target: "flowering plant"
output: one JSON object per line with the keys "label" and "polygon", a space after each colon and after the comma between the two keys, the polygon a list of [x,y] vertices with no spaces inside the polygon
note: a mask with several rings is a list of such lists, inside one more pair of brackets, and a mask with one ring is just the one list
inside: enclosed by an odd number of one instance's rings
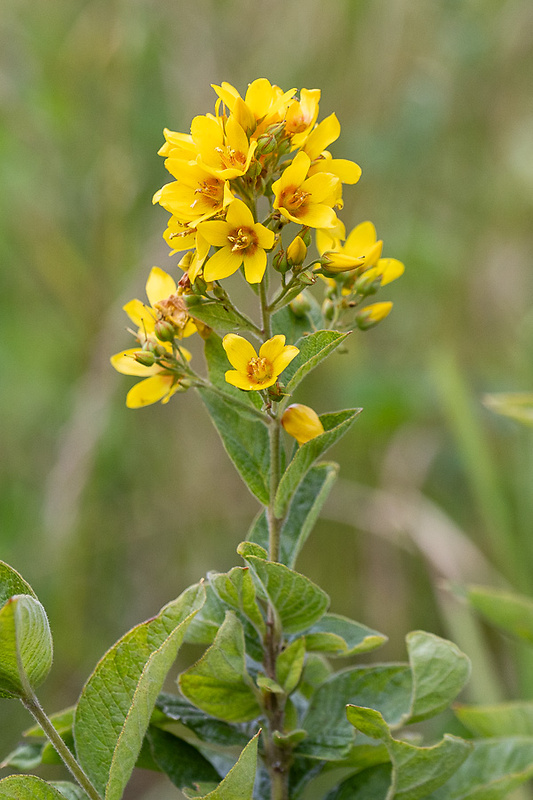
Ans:
{"label": "flowering plant", "polygon": [[[356,184],[362,171],[354,162],[333,157],[327,149],[339,137],[340,125],[334,113],[317,125],[319,90],[285,91],[261,78],[250,84],[244,98],[230,84],[217,85],[215,113],[194,118],[189,134],[167,131],[161,153],[173,178],[153,198],[171,214],[164,237],[179,258],[180,280],[154,266],[146,284],[147,303],[135,298],[124,307],[135,328],[136,345],[111,357],[117,371],[142,379],[127,392],[127,406],[137,409],[194,388],[200,394],[229,456],[261,508],[238,552],[244,563],[225,573],[211,572],[146,622],[127,633],[101,658],[75,706],[48,719],[34,693],[51,667],[52,645],[46,614],[27,582],[9,566],[0,564],[0,696],[20,698],[38,722],[5,765],[33,767],[56,757],[45,735],[78,782],[47,783],[34,776],[11,776],[0,781],[0,798],[120,800],[135,766],[162,771],[187,797],[229,800],[308,798],[401,798],[405,800],[501,797],[523,779],[506,759],[510,749],[492,750],[449,734],[429,747],[410,735],[408,726],[446,710],[469,678],[469,660],[452,643],[420,630],[407,636],[408,663],[352,665],[336,673],[330,661],[369,652],[385,643],[385,635],[329,610],[329,596],[294,567],[336,477],[338,466],[321,458],[357,420],[358,407],[321,414],[292,398],[303,379],[343,345],[353,331],[371,329],[390,313],[391,303],[366,301],[404,271],[400,261],[384,257],[372,222],[359,223],[348,235],[336,212],[342,208],[342,184]],[[178,675],[179,693],[161,691],[183,642],[207,647],[202,657]],[[240,271],[258,307],[257,319],[238,308],[225,281]],[[194,335],[203,339],[207,371],[198,370],[183,340]],[[314,232],[317,255],[308,256]]]}

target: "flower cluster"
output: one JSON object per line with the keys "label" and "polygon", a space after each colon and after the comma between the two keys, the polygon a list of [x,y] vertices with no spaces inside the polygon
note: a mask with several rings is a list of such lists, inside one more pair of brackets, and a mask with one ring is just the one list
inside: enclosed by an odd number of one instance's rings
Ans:
{"label": "flower cluster", "polygon": [[[370,221],[357,225],[348,235],[337,213],[343,207],[343,185],[358,183],[362,169],[353,161],[334,157],[328,149],[340,136],[340,125],[335,113],[318,123],[320,90],[284,91],[263,78],[251,82],[244,96],[228,83],[212,86],[217,96],[213,112],[193,118],[189,133],[165,130],[165,143],[159,151],[173,180],[157,191],[153,199],[171,214],[164,236],[183,273],[177,285],[172,277],[154,266],[146,286],[149,306],[136,299],[124,307],[135,326],[139,346],[113,356],[112,363],[121,372],[146,378],[128,393],[128,406],[135,407],[167,399],[176,391],[207,384],[190,368],[190,357],[180,340],[196,332],[205,338],[218,335],[222,312],[234,321],[233,332],[225,336],[222,346],[233,369],[225,371],[225,382],[242,390],[261,392],[266,407],[283,396],[282,373],[298,352],[289,330],[279,326],[276,315],[283,310],[299,322],[298,331],[369,329],[383,319],[391,309],[389,301],[363,305],[367,298],[402,274],[404,265],[395,259],[382,257],[383,244]],[[261,323],[256,324],[236,308],[222,282],[240,271],[259,299]],[[311,431],[320,432],[319,424],[299,406],[289,414],[286,428],[302,444]],[[318,255],[309,257],[312,229],[315,233]],[[255,346],[235,331],[257,338]],[[323,300],[317,299],[314,288],[323,288]],[[302,419],[302,433],[292,430]]]}

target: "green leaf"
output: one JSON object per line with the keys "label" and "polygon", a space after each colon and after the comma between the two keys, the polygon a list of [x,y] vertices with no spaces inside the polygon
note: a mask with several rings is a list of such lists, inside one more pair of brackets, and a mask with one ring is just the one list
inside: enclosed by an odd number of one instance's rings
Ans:
{"label": "green leaf", "polygon": [[487,706],[479,706],[460,704],[456,704],[453,709],[460,722],[473,734],[480,737],[498,737],[519,735],[533,737],[533,701],[516,701]]}
{"label": "green leaf", "polygon": [[387,641],[387,637],[361,624],[340,615],[332,614],[326,614],[306,632],[305,637],[306,648],[308,651],[327,652],[330,657],[345,657],[373,650],[383,645]]}
{"label": "green leaf", "polygon": [[205,584],[206,599],[204,604],[192,620],[187,629],[184,640],[187,643],[205,645],[213,642],[220,627],[224,620],[227,608],[209,584]]}
{"label": "green leaf", "polygon": [[271,601],[278,615],[283,628],[286,633],[296,633],[310,626],[323,616],[329,604],[329,597],[322,589],[304,576],[277,562],[268,561],[249,554],[246,558],[265,593]]}
{"label": "green leaf", "polygon": [[295,690],[301,678],[304,666],[306,649],[304,639],[300,638],[288,645],[278,656],[276,662],[276,677],[278,682],[283,688],[288,695]]}
{"label": "green leaf", "polygon": [[[345,341],[351,333],[340,333],[336,331],[320,330],[301,338],[295,343],[300,352],[283,372],[282,378],[287,395],[292,395],[299,384],[309,372],[317,366]],[[280,408],[284,408],[288,402],[288,398],[281,403]]]}
{"label": "green leaf", "polygon": [[264,620],[256,600],[256,592],[254,584],[247,567],[235,567],[228,573],[218,573],[212,572],[207,575],[210,582],[220,599],[228,605],[242,612],[252,623],[258,632],[262,635],[266,629]]}
{"label": "green leaf", "polygon": [[430,795],[430,800],[501,800],[533,776],[533,738],[525,737],[509,737],[509,738],[485,740],[474,743],[474,748],[472,753],[445,785]]}
{"label": "green leaf", "polygon": [[50,784],[34,776],[22,775],[13,775],[0,780],[0,800],[64,800],[65,795],[61,793]]}
{"label": "green leaf", "polygon": [[224,332],[249,331],[256,333],[258,330],[254,323],[244,315],[237,313],[230,305],[224,304],[220,299],[205,299],[192,295],[183,295],[187,305],[189,315],[216,330]]}
{"label": "green leaf", "polygon": [[10,597],[0,610],[0,651],[1,655],[0,670],[0,697],[10,698],[23,697],[42,683],[49,673],[52,664],[53,652],[52,638],[45,610],[38,600],[32,595],[21,594]]}
{"label": "green leaf", "polygon": [[510,418],[529,426],[533,426],[533,394],[529,392],[513,392],[509,393],[502,393],[488,394],[484,396],[483,401],[484,405],[494,412]]}
{"label": "green leaf", "polygon": [[391,782],[391,766],[388,764],[382,764],[362,771],[356,775],[343,782],[339,787],[328,794],[326,800],[386,800]]}
{"label": "green leaf", "polygon": [[252,542],[244,541],[239,544],[237,548],[237,552],[244,560],[250,555],[266,560],[268,560],[268,555],[267,550],[259,545]]}
{"label": "green leaf", "polygon": [[413,695],[409,718],[410,722],[422,720],[434,715],[447,708],[468,681],[471,669],[470,660],[451,642],[424,631],[414,631],[407,635],[406,640],[413,677]]}
{"label": "green leaf", "polygon": [[[297,557],[310,534],[338,474],[338,465],[333,463],[321,463],[311,467],[298,487],[290,503],[287,515],[282,525],[280,537],[280,561],[293,569]],[[269,536],[266,512],[262,511],[256,518],[248,535],[248,539],[258,543],[264,547],[268,547],[268,540]]]}
{"label": "green leaf", "polygon": [[36,595],[29,584],[25,581],[19,573],[3,561],[0,561],[0,607],[3,606],[10,597],[23,594],[31,596],[35,599],[37,599]]}
{"label": "green leaf", "polygon": [[156,705],[157,709],[164,715],[164,719],[157,719],[157,725],[165,725],[169,721],[175,721],[180,723],[195,735],[199,740],[208,744],[224,747],[232,747],[237,746],[241,748],[245,745],[249,738],[235,725],[214,718],[199,709],[181,696],[161,693],[158,698]]}
{"label": "green leaf", "polygon": [[468,591],[468,599],[471,605],[488,621],[510,634],[529,643],[533,643],[533,600],[527,596],[511,593],[504,590],[477,586],[471,586]]}
{"label": "green leaf", "polygon": [[382,715],[374,709],[348,705],[347,710],[347,717],[350,723],[365,735],[383,742],[388,750],[393,767],[392,783],[387,795],[387,800],[420,800],[445,783],[465,760],[471,751],[472,744],[456,737],[447,735],[437,744],[431,747],[417,747],[406,742],[394,739]]}
{"label": "green leaf", "polygon": [[87,795],[78,785],[68,781],[54,781],[50,784],[59,791],[68,800],[87,800]]}
{"label": "green leaf", "polygon": [[339,440],[349,429],[362,409],[349,409],[347,410],[320,415],[320,419],[323,425],[325,432],[298,447],[293,458],[282,477],[276,493],[274,511],[278,517],[283,516],[290,501],[298,486],[314,463],[325,451]]}
{"label": "green leaf", "polygon": [[45,746],[45,741],[37,742],[24,742],[7,755],[4,760],[0,763],[0,769],[4,768],[8,768],[26,771],[33,769],[42,763],[42,753]]}
{"label": "green leaf", "polygon": [[301,316],[297,316],[289,306],[285,306],[274,313],[272,317],[272,331],[273,335],[282,334],[286,336],[287,344],[293,344],[302,337],[311,333],[323,325],[323,317],[321,311],[321,306],[312,294],[301,289],[299,293],[304,293],[305,298],[309,301],[311,307],[305,315]]}
{"label": "green leaf", "polygon": [[174,785],[181,789],[185,787],[193,787],[196,782],[219,782],[221,777],[213,766],[196,748],[179,738],[167,732],[151,726],[148,730],[147,737],[151,754],[156,764],[169,778]]}
{"label": "green leaf", "polygon": [[389,724],[400,725],[408,715],[411,705],[412,678],[409,666],[405,664],[392,664],[369,667],[356,667],[334,674],[321,685],[312,696],[310,704],[301,726],[308,731],[309,736],[300,746],[297,751],[299,755],[331,761],[342,759],[350,752],[354,739],[354,731],[346,717],[345,705],[354,702],[378,710]]}
{"label": "green leaf", "polygon": [[228,773],[217,788],[205,795],[200,796],[206,800],[252,800],[256,772],[257,760],[257,747],[260,730],[250,741],[243,750],[237,762]]}
{"label": "green leaf", "polygon": [[251,493],[255,495],[260,502],[267,506],[269,500],[268,477],[269,471],[269,447],[268,432],[264,424],[259,419],[246,417],[240,409],[232,406],[230,400],[226,401],[206,389],[198,389],[200,395],[222,440],[225,449]]}
{"label": "green leaf", "polygon": [[301,682],[299,688],[299,692],[308,699],[310,699],[318,687],[322,685],[331,675],[333,671],[331,666],[327,660],[321,655],[313,653],[308,653],[306,659]]}
{"label": "green leaf", "polygon": [[74,731],[78,759],[98,790],[105,793],[106,800],[119,800],[134,768],[157,696],[174,661],[189,623],[204,601],[206,592],[200,583],[186,590],[180,597],[163,607],[157,616],[135,627],[123,637],[104,655],[83,689],[75,714]]}
{"label": "green leaf", "polygon": [[213,644],[205,653],[199,661],[179,676],[179,685],[183,695],[195,705],[212,716],[230,722],[245,722],[253,719],[261,712],[251,679],[246,670],[245,659],[244,636],[242,625],[233,612],[228,611]]}

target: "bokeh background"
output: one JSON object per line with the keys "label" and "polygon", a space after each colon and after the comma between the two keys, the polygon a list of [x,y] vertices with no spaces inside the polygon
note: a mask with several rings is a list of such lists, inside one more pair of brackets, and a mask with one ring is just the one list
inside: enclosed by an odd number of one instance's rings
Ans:
{"label": "bokeh background", "polygon": [[[187,132],[192,116],[213,110],[212,84],[227,80],[244,93],[248,81],[264,76],[283,87],[322,88],[321,118],[335,110],[343,127],[333,155],[355,160],[364,168],[360,184],[344,189],[346,227],[371,218],[385,242],[384,254],[404,260],[407,274],[379,297],[394,300],[394,312],[379,328],[353,337],[348,354],[329,359],[303,387],[299,398],[321,412],[360,404],[365,412],[333,454],[342,474],[299,566],[331,594],[332,608],[389,634],[382,659],[404,659],[404,635],[415,627],[453,637],[474,659],[476,676],[466,698],[479,701],[533,695],[533,677],[528,654],[482,628],[451,590],[472,581],[506,585],[533,595],[533,444],[530,432],[483,409],[484,392],[533,388],[533,94],[533,6],[530,0],[256,0],[46,0],[4,0],[0,14],[0,556],[26,575],[49,611],[56,647],[56,665],[40,695],[48,711],[73,703],[97,658],[130,626],[145,618],[210,569],[224,570],[237,563],[235,552],[257,509],[241,484],[196,395],[177,395],[170,404],[131,412],[123,403],[131,381],[111,370],[108,356],[130,344],[122,303],[142,294],[150,266],[175,267],[161,236],[168,215],[150,197],[168,179],[158,153],[164,126]],[[28,719],[14,701],[2,701],[0,732],[2,753],[14,746]],[[165,798],[164,789],[140,777],[128,796]]]}

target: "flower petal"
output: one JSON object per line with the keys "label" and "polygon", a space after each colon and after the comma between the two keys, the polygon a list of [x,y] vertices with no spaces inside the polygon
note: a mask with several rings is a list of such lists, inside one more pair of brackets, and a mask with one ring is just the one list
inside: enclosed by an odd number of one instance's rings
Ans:
{"label": "flower petal", "polygon": [[134,357],[135,353],[141,352],[141,347],[127,349],[112,356],[110,360],[113,367],[122,374],[142,377],[146,377],[160,373],[162,368],[155,364],[148,367],[136,361]]}
{"label": "flower petal", "polygon": [[280,355],[279,354],[273,363],[274,375],[279,376],[288,365],[298,354],[300,352],[298,348],[292,345],[289,345],[284,348]]}
{"label": "flower petal", "polygon": [[164,399],[170,392],[176,379],[175,376],[166,373],[162,373],[148,378],[136,384],[128,393],[126,399],[126,404],[128,408],[137,408],[152,404]]}
{"label": "flower petal", "polygon": [[149,332],[152,332],[154,328],[154,312],[139,300],[135,299],[123,306],[123,309],[127,314],[135,325],[140,328]]}
{"label": "flower petal", "polygon": [[337,140],[340,134],[340,124],[335,114],[333,113],[319,124],[310,134],[304,146],[304,150],[312,160],[318,158],[322,152],[333,142]]}
{"label": "flower petal", "polygon": [[345,244],[345,250],[350,254],[355,255],[359,254],[376,242],[377,236],[375,227],[372,222],[366,221],[356,226],[349,234]]}
{"label": "flower petal", "polygon": [[251,382],[249,377],[241,372],[236,370],[230,370],[225,373],[225,380],[230,384],[240,389],[247,390],[247,391],[263,387],[257,387]]}
{"label": "flower petal", "polygon": [[268,359],[272,364],[276,358],[280,355],[284,348],[286,339],[285,335],[279,334],[271,338],[261,345],[259,352],[259,357]]}
{"label": "flower petal", "polygon": [[257,357],[256,351],[251,343],[239,335],[230,333],[223,337],[222,343],[227,355],[228,359],[233,367],[237,370],[245,374],[249,363],[252,359]]}
{"label": "flower petal", "polygon": [[228,247],[223,247],[213,254],[206,263],[204,267],[204,279],[209,282],[225,278],[233,274],[240,266],[242,262],[242,252],[234,252]]}
{"label": "flower petal", "polygon": [[148,278],[146,285],[146,293],[151,305],[154,306],[159,301],[167,298],[176,293],[177,289],[174,279],[167,273],[158,267],[153,267]]}
{"label": "flower petal", "polygon": [[248,283],[260,283],[265,272],[267,261],[266,253],[263,249],[257,248],[254,253],[249,254],[244,250],[243,258],[245,278]]}
{"label": "flower petal", "polygon": [[233,229],[241,227],[253,228],[255,221],[252,212],[242,200],[237,198],[228,205],[226,216],[226,220],[229,227]]}
{"label": "flower petal", "polygon": [[206,242],[217,247],[222,247],[228,243],[227,237],[230,229],[226,221],[216,220],[214,221],[208,221],[200,223],[197,227],[198,231],[203,237]]}

